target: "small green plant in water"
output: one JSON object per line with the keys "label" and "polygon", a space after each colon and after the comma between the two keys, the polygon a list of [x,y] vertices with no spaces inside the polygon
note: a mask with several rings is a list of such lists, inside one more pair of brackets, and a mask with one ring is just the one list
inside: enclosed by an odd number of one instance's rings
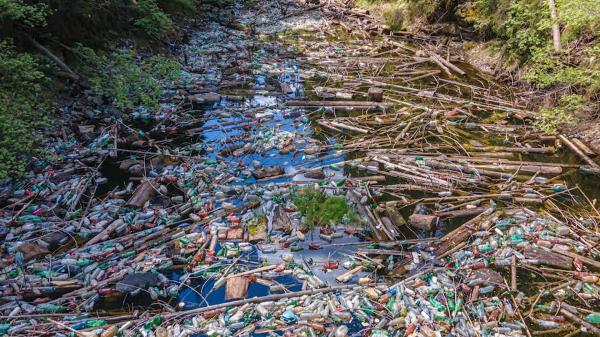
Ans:
{"label": "small green plant in water", "polygon": [[347,221],[351,222],[356,221],[356,214],[350,208],[344,196],[330,196],[317,189],[306,188],[298,191],[293,198],[293,202],[300,212],[305,216],[307,224],[310,228],[317,226],[327,227],[332,224],[339,223],[343,221]]}

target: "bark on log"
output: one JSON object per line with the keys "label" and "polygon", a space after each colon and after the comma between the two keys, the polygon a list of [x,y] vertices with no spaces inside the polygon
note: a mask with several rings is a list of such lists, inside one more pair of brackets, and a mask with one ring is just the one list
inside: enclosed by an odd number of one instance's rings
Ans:
{"label": "bark on log", "polygon": [[417,213],[410,215],[408,222],[410,226],[424,230],[429,231],[433,230],[437,224],[440,219],[436,216],[432,215],[416,214]]}
{"label": "bark on log", "polygon": [[525,258],[538,260],[541,264],[559,268],[569,270],[573,269],[573,259],[570,257],[562,255],[540,247],[535,247],[529,246],[525,248],[524,253]]}
{"label": "bark on log", "polygon": [[156,188],[155,183],[148,180],[145,180],[138,186],[132,196],[127,203],[128,206],[142,208],[145,203],[156,193]]}
{"label": "bark on log", "polygon": [[380,102],[383,100],[383,89],[378,87],[370,87],[368,90],[368,99],[369,101]]}
{"label": "bark on log", "polygon": [[489,208],[486,212],[480,214],[474,218],[468,221],[453,231],[447,234],[434,244],[436,254],[438,257],[464,241],[466,241],[471,235],[482,227],[483,223],[489,221],[495,215],[492,215],[493,209]]}
{"label": "bark on log", "polygon": [[600,169],[600,165],[599,165],[584,153],[574,144],[570,141],[563,135],[559,135],[559,139],[572,151],[577,155],[584,161],[589,165],[593,167],[593,168]]}

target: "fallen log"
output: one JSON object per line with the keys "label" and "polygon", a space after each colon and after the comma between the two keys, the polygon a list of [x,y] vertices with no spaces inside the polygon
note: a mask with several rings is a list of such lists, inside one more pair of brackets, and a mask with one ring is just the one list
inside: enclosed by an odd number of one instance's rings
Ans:
{"label": "fallen log", "polygon": [[389,105],[382,103],[378,103],[363,101],[314,101],[294,100],[290,100],[286,102],[288,106],[307,107],[350,107],[365,108],[382,109],[386,109]]}
{"label": "fallen log", "polygon": [[561,314],[562,314],[567,318],[577,324],[579,324],[585,327],[591,332],[595,334],[596,336],[600,336],[600,329],[596,327],[590,323],[582,319],[575,314],[568,310],[563,307],[560,310]]}
{"label": "fallen log", "polygon": [[585,162],[590,166],[597,169],[600,169],[600,165],[599,165],[584,153],[574,144],[570,141],[563,135],[561,134],[559,138],[565,145]]}
{"label": "fallen log", "polygon": [[132,196],[126,204],[133,207],[142,208],[147,201],[156,193],[156,188],[155,183],[148,180],[145,180],[137,187]]}
{"label": "fallen log", "polygon": [[447,218],[464,217],[481,214],[481,213],[485,212],[488,208],[489,207],[477,207],[473,208],[468,208],[442,212],[436,212],[434,213],[437,217],[442,218]]}
{"label": "fallen log", "polygon": [[103,241],[109,238],[113,231],[123,224],[125,224],[123,220],[119,218],[108,225],[104,230],[88,241],[83,245],[83,247],[87,247],[99,242]]}
{"label": "fallen log", "polygon": [[547,249],[540,247],[527,246],[523,253],[526,259],[531,259],[538,260],[541,264],[559,268],[569,270],[573,269],[573,258],[559,254]]}
{"label": "fallen log", "polygon": [[597,154],[593,151],[585,144],[580,140],[576,138],[573,138],[572,141],[577,147],[587,155],[591,157],[596,155]]}
{"label": "fallen log", "polygon": [[596,269],[600,269],[600,262],[597,261],[590,258],[579,255],[575,253],[563,250],[553,247],[552,251],[559,254],[567,256],[574,259],[577,259],[590,266]]}
{"label": "fallen log", "polygon": [[343,274],[336,277],[336,281],[340,282],[341,283],[345,283],[349,281],[354,275],[361,271],[364,267],[361,265]]}
{"label": "fallen log", "polygon": [[479,230],[483,225],[485,223],[489,221],[495,216],[493,213],[494,208],[488,208],[487,210],[474,218],[468,221],[453,231],[447,234],[435,243],[434,247],[436,255],[439,256],[450,250],[454,247],[466,240],[475,232]]}
{"label": "fallen log", "polygon": [[408,220],[408,224],[413,227],[428,231],[432,231],[435,227],[439,221],[438,217],[434,215],[430,215],[420,214],[415,213],[410,216]]}

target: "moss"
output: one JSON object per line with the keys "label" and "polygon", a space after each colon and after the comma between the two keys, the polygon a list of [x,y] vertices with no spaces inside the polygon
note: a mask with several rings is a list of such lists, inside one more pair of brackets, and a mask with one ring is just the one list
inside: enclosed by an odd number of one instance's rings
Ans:
{"label": "moss", "polygon": [[345,198],[341,196],[330,196],[317,189],[306,188],[297,192],[293,198],[293,202],[301,213],[305,216],[307,225],[311,227],[320,226],[327,226],[345,221],[352,222],[356,220],[356,215],[350,208]]}
{"label": "moss", "polygon": [[268,220],[265,214],[260,213],[258,214],[257,214],[246,222],[246,226],[248,234],[251,235],[256,235],[264,231],[267,227]]}

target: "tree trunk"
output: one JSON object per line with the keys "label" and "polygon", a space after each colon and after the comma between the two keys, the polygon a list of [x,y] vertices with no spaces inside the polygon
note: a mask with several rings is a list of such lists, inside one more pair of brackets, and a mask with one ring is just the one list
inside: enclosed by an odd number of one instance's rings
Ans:
{"label": "tree trunk", "polygon": [[561,48],[560,37],[560,30],[557,15],[555,0],[548,0],[548,4],[549,6],[552,23],[552,30],[553,42],[554,50],[558,52]]}

